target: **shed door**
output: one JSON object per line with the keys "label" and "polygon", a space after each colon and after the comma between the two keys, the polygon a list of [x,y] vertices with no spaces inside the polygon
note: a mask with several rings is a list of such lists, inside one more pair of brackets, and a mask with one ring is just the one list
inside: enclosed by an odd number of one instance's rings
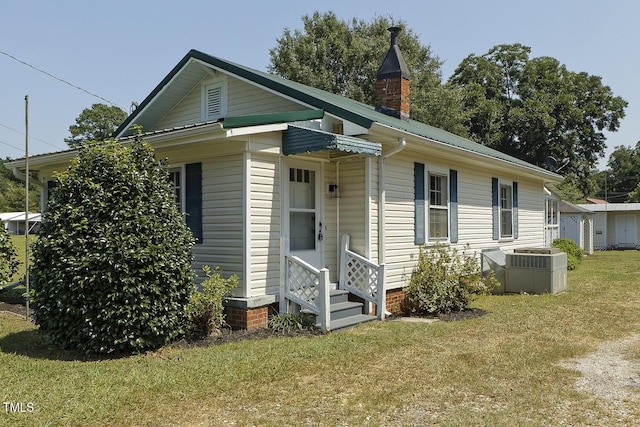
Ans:
{"label": "shed door", "polygon": [[636,238],[637,233],[636,228],[636,221],[635,216],[631,215],[621,215],[616,217],[616,244],[621,245],[634,245],[637,243]]}
{"label": "shed door", "polygon": [[322,227],[321,214],[321,192],[319,166],[303,164],[287,166],[285,180],[285,208],[286,208],[284,229],[288,237],[288,248],[290,253],[302,259],[316,268],[322,268],[322,243],[323,237],[320,231]]}

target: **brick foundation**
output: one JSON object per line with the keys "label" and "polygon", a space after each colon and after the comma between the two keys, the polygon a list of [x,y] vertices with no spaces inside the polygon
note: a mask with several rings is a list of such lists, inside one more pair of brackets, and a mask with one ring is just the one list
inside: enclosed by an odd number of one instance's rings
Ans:
{"label": "brick foundation", "polygon": [[395,289],[387,291],[386,296],[386,310],[390,312],[394,315],[399,315],[403,314],[403,305],[405,297],[404,289]]}
{"label": "brick foundation", "polygon": [[244,329],[251,331],[262,328],[267,328],[268,326],[269,306],[266,306],[254,308],[243,308],[227,306],[225,310],[226,312],[226,322],[234,329]]}

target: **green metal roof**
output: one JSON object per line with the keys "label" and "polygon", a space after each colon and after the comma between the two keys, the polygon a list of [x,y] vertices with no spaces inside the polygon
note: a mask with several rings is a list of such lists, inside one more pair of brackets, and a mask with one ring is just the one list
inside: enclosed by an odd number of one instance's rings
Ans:
{"label": "green metal roof", "polygon": [[283,154],[287,155],[308,153],[322,151],[338,151],[369,155],[377,156],[381,155],[382,148],[381,144],[353,137],[305,128],[298,127],[289,125],[287,130],[283,132],[282,141],[282,146]]}
{"label": "green metal roof", "polygon": [[255,115],[251,115],[231,117],[225,117],[223,124],[224,128],[228,129],[260,125],[301,121],[305,121],[324,118],[324,111],[320,109],[321,110],[306,110],[286,112],[271,113]]}
{"label": "green metal roof", "polygon": [[115,132],[116,136],[126,136],[127,129],[154,99],[190,61],[197,60],[236,76],[320,110],[369,129],[375,123],[432,140],[453,147],[499,160],[560,180],[561,176],[544,169],[441,129],[413,120],[405,120],[392,117],[376,111],[372,106],[335,94],[285,79],[266,72],[260,71],[211,56],[196,50],[191,50],[175,67]]}

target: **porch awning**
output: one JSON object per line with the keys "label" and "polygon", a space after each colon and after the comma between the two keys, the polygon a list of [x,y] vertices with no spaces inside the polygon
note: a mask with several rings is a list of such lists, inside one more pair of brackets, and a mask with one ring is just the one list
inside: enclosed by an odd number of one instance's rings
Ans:
{"label": "porch awning", "polygon": [[364,140],[359,138],[316,130],[289,125],[287,130],[283,132],[282,141],[282,149],[284,155],[289,155],[325,151],[337,151],[376,156],[380,156],[382,149],[381,144]]}

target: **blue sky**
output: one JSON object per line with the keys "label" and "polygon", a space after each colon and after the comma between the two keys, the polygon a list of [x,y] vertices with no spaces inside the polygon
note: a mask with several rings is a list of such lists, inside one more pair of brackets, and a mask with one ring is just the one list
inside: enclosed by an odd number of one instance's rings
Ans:
{"label": "blue sky", "polygon": [[[616,145],[634,145],[640,138],[640,40],[637,21],[640,14],[640,2],[633,0],[612,0],[608,2],[588,0],[523,1],[513,0],[456,1],[380,1],[376,0],[324,1],[217,1],[183,0],[179,2],[140,0],[112,0],[105,2],[58,0],[3,0],[0,6],[0,51],[6,53],[114,103],[127,111],[133,101],[141,102],[189,50],[194,49],[264,71],[269,63],[269,49],[275,47],[285,28],[300,28],[302,15],[332,10],[342,19],[360,18],[369,21],[380,14],[404,21],[444,63],[443,78],[447,79],[463,58],[470,54],[483,54],[497,44],[520,43],[532,47],[532,57],[551,56],[565,64],[569,70],[601,76],[606,85],[629,102],[620,131],[607,135],[608,155]],[[0,157],[24,157],[25,95],[29,96],[29,149],[31,155],[67,149],[63,139],[69,136],[68,128],[84,108],[102,100],[37,71],[0,53]]]}

